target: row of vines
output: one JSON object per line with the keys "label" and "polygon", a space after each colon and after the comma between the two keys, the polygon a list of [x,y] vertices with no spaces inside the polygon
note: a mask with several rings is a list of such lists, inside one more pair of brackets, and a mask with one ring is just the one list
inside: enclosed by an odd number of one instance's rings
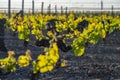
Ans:
{"label": "row of vines", "polygon": [[[52,37],[52,39],[50,42],[50,47],[44,48],[44,53],[40,54],[36,60],[32,59],[30,54],[31,54],[30,50],[27,50],[25,54],[18,57],[18,59],[17,59],[14,57],[15,53],[14,51],[8,51],[8,57],[1,59],[0,60],[0,69],[2,69],[6,72],[10,71],[12,72],[16,70],[16,66],[18,65],[20,67],[26,67],[30,65],[32,62],[33,68],[33,73],[35,74],[40,72],[41,73],[52,71],[56,66],[56,65],[60,59],[60,55],[58,49],[57,43],[54,41],[52,40],[56,38],[56,34],[52,33],[51,31],[47,31],[47,36],[43,34],[43,30],[47,30],[48,28],[48,26],[46,26],[48,21],[53,19],[58,21],[55,21],[55,26],[56,32],[62,33],[63,32],[67,30],[71,31],[69,32],[64,34],[65,38],[64,36],[64,43],[66,43],[66,39],[73,39],[73,40],[72,44],[70,44],[72,48],[72,52],[76,54],[74,55],[81,56],[83,55],[85,50],[85,46],[87,43],[91,44],[95,44],[99,42],[99,40],[106,38],[106,36],[113,32],[114,30],[119,29],[120,29],[120,16],[117,16],[117,15],[113,17],[109,15],[105,14],[99,15],[91,15],[93,14],[87,15],[84,14],[76,15],[72,13],[71,13],[68,15],[57,15],[57,16],[50,14],[52,15],[40,14],[30,15],[26,14],[22,19],[21,15],[17,15],[17,17],[14,13],[10,19],[8,19],[4,16],[1,14],[0,13],[0,18],[6,18],[7,20],[5,25],[7,29],[8,28],[9,28],[14,32],[18,33],[18,37],[21,41],[22,40],[29,42],[30,40],[29,35],[34,35],[36,39],[36,40],[40,40],[44,38],[50,40]],[[87,27],[83,27],[83,31],[81,31],[78,29],[79,25],[78,27],[79,22],[83,22],[81,21],[85,20],[89,22],[88,26]],[[62,61],[59,66],[65,66],[65,61]],[[64,35],[63,34],[59,34],[62,35]]]}

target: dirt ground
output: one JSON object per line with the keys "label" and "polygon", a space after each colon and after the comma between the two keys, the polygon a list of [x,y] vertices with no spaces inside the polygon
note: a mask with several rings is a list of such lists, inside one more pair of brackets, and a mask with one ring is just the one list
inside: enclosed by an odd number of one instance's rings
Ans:
{"label": "dirt ground", "polygon": [[[104,42],[102,39],[98,44],[94,45],[89,44],[86,48],[85,53],[83,56],[79,57],[76,56],[70,51],[66,53],[64,53],[60,51],[60,55],[62,55],[62,58],[66,60],[67,60],[67,66],[63,68],[57,68],[50,72],[48,72],[43,74],[39,74],[38,79],[39,80],[120,80],[120,35],[120,31],[118,30],[107,36],[107,37]],[[17,68],[16,72],[8,74],[9,75],[0,75],[1,80],[31,80],[32,77],[31,76],[32,67],[30,65],[29,67],[23,68]],[[37,56],[42,50],[41,48],[39,52],[39,50],[35,51],[31,51],[34,53],[37,53],[32,55],[32,57],[35,59]],[[3,53],[2,52],[0,56],[2,56],[5,54]],[[30,46],[27,47],[30,48]]]}

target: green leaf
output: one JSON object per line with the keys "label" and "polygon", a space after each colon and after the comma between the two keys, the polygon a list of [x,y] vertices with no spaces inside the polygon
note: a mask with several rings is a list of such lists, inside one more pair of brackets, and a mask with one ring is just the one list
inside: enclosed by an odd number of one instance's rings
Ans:
{"label": "green leaf", "polygon": [[104,38],[106,37],[106,31],[105,30],[101,30],[101,37]]}
{"label": "green leaf", "polygon": [[84,54],[85,48],[84,46],[81,46],[77,48],[72,51],[78,56],[82,56]]}

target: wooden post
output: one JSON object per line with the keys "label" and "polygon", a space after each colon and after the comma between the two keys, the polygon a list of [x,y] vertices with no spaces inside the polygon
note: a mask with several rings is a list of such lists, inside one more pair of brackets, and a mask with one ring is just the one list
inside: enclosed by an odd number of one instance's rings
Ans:
{"label": "wooden post", "polygon": [[55,15],[57,15],[57,5],[55,5]]}
{"label": "wooden post", "polygon": [[51,4],[49,4],[48,9],[48,13],[50,16],[51,12]]}
{"label": "wooden post", "polygon": [[24,0],[22,0],[22,15],[20,16],[24,17]]}
{"label": "wooden post", "polygon": [[101,1],[101,10],[103,10],[103,1]]}
{"label": "wooden post", "polygon": [[103,7],[103,1],[101,0],[101,11],[100,16],[101,14],[101,19],[102,21],[102,17]]}
{"label": "wooden post", "polygon": [[63,7],[61,5],[61,16],[63,13]]}
{"label": "wooden post", "polygon": [[7,14],[6,10],[3,10],[2,13]]}
{"label": "wooden post", "polygon": [[102,15],[103,7],[103,1],[101,1],[101,13]]}
{"label": "wooden post", "polygon": [[67,13],[68,7],[65,8],[66,12],[65,10],[66,16],[68,16],[68,11]]}
{"label": "wooden post", "polygon": [[30,7],[28,13],[30,14]]}
{"label": "wooden post", "polygon": [[43,14],[44,2],[42,2],[41,9],[41,14]]}
{"label": "wooden post", "polygon": [[8,0],[8,18],[11,18],[11,0]]}
{"label": "wooden post", "polygon": [[114,16],[114,6],[112,4],[112,9],[111,7],[112,13],[113,18]]}
{"label": "wooden post", "polygon": [[34,16],[34,0],[32,0],[32,13]]}
{"label": "wooden post", "polygon": [[12,13],[15,14],[15,11],[13,9]]}

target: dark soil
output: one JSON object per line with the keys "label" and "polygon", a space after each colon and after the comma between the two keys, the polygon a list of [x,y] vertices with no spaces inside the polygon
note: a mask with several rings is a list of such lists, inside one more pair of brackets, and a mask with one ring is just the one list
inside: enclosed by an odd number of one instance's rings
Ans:
{"label": "dark soil", "polygon": [[[79,57],[75,56],[75,54],[70,51],[66,53],[64,53],[60,51],[60,55],[63,57],[61,58],[67,60],[67,66],[63,68],[57,68],[50,72],[49,72],[42,74],[38,74],[38,80],[116,80],[114,79],[119,80],[120,78],[120,35],[120,31],[118,30],[107,36],[108,37],[104,40],[100,40],[100,42],[99,43],[95,45],[89,44],[86,48],[85,53],[83,56]],[[6,39],[5,41],[7,49],[10,50],[15,50],[16,52],[16,57],[21,54],[27,49],[30,49],[32,52],[32,58],[35,59],[36,59],[37,55],[42,52],[43,49],[41,48],[30,45],[29,45],[26,47],[22,47],[22,45],[20,45],[24,42],[20,41],[16,42],[17,43],[17,47],[14,47],[16,46],[10,39],[9,41]],[[31,80],[32,66],[30,65],[29,67],[23,68],[17,68],[16,72],[7,74],[8,75],[0,75],[1,80]],[[4,52],[0,52],[1,53],[0,58],[4,56],[6,56]],[[12,45],[8,44],[10,45],[6,44],[11,42],[12,43],[13,43]],[[11,46],[15,46],[13,47],[9,47]],[[4,37],[6,38],[8,37]]]}

